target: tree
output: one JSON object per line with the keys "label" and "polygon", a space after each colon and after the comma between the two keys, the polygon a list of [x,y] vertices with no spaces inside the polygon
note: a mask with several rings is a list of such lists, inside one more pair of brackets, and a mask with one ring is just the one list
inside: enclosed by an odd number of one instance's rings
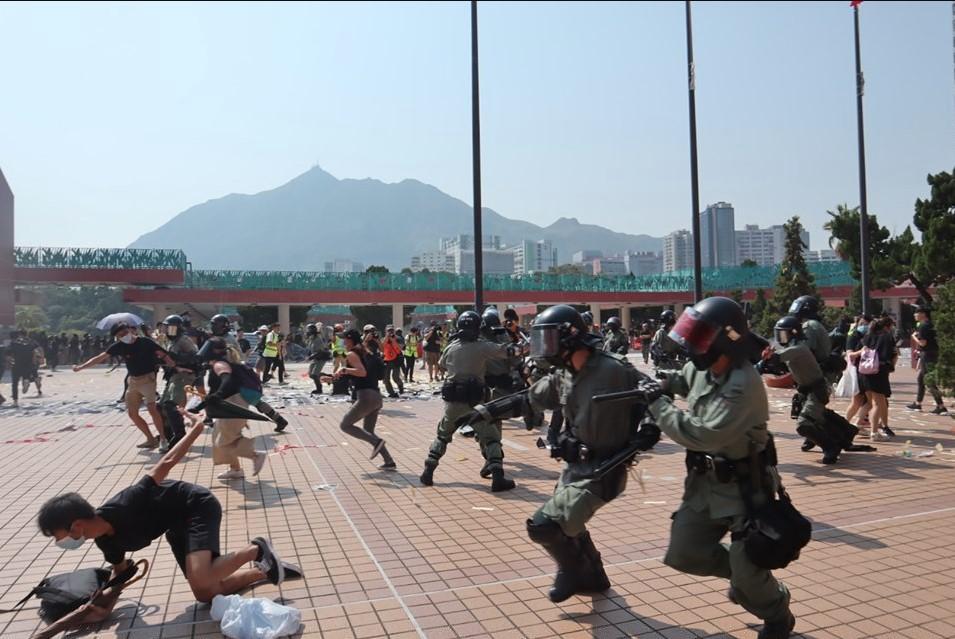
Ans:
{"label": "tree", "polygon": [[769,303],[760,323],[757,327],[757,331],[764,335],[770,334],[777,319],[787,312],[793,300],[804,295],[818,296],[815,281],[806,264],[804,252],[807,247],[799,236],[804,229],[797,215],[784,224],[784,258],[774,284],[773,296]]}
{"label": "tree", "polygon": [[[927,286],[942,284],[955,278],[955,209],[955,168],[952,173],[944,172],[927,176],[927,181],[931,188],[928,200],[916,199],[913,223],[923,236],[920,250],[912,254],[913,260],[904,263],[914,265],[914,274]],[[924,298],[926,292],[920,289]],[[931,297],[926,297],[926,301],[931,301]]]}
{"label": "tree", "polygon": [[389,269],[386,266],[372,265],[366,269],[365,273],[373,273],[386,274],[390,273]]}
{"label": "tree", "polygon": [[767,302],[764,288],[756,289],[754,301],[750,307],[750,326],[759,333],[763,334],[762,328],[767,308]]}
{"label": "tree", "polygon": [[758,267],[758,263],[754,260],[750,259],[744,259],[740,264],[741,267],[748,268],[753,268]]}
{"label": "tree", "polygon": [[[878,223],[877,216],[869,214],[869,249],[871,282],[874,288],[883,290],[910,280],[925,299],[932,299],[929,291],[912,267],[918,260],[921,251],[909,227],[893,239],[889,230]],[[842,259],[849,261],[853,277],[861,281],[860,228],[860,213],[858,207],[850,209],[846,204],[837,205],[836,211],[827,211],[831,218],[823,227],[831,234],[829,243]]]}
{"label": "tree", "polygon": [[17,306],[15,310],[15,324],[18,329],[23,330],[34,331],[49,328],[49,320],[47,315],[41,307],[32,305],[27,305],[23,306]]}
{"label": "tree", "polygon": [[939,359],[931,375],[938,386],[950,395],[955,394],[955,280],[954,278],[936,290],[936,311],[932,317],[940,350]]}
{"label": "tree", "polygon": [[401,269],[400,274],[410,275],[414,273],[410,267],[405,267]]}

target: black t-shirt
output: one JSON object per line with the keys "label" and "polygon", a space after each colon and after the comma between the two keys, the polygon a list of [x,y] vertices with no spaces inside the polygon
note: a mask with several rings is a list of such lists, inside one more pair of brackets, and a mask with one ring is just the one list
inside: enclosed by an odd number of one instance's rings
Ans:
{"label": "black t-shirt", "polygon": [[925,346],[921,346],[920,349],[926,362],[933,362],[937,361],[939,354],[939,347],[934,326],[930,320],[926,320],[921,322],[917,332],[918,339],[926,342]]}
{"label": "black t-shirt", "polygon": [[139,376],[155,372],[159,366],[160,360],[156,355],[156,351],[167,352],[150,338],[139,337],[131,344],[116,341],[105,350],[111,356],[122,358],[125,362],[128,372],[130,376]]}
{"label": "black t-shirt", "polygon": [[16,340],[9,345],[7,352],[7,356],[13,358],[13,370],[20,372],[32,369],[34,364],[34,352],[37,347],[36,343],[31,340],[25,341]]}
{"label": "black t-shirt", "polygon": [[95,542],[103,553],[106,561],[112,564],[119,564],[126,558],[126,554],[146,547],[171,529],[175,530],[185,527],[192,512],[207,500],[216,500],[207,488],[181,481],[167,480],[158,484],[147,474],[135,484],[115,495],[96,510],[96,514],[108,522],[114,529],[114,535],[96,537]]}

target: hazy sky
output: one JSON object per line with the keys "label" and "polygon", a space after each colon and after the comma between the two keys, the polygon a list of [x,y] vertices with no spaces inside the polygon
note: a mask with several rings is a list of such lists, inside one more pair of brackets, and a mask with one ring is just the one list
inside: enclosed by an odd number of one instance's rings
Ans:
{"label": "hazy sky", "polygon": [[[376,3],[0,4],[0,165],[17,195],[16,243],[23,245],[123,246],[193,204],[234,192],[251,193],[279,186],[317,163],[338,177],[415,178],[471,202],[469,38],[469,4],[465,3]],[[546,225],[563,215],[629,232],[659,235],[690,225],[690,205],[683,3],[486,3],[480,5],[484,204],[503,214]],[[845,2],[700,2],[693,4],[702,204],[723,200],[735,204],[737,225],[776,223],[797,212],[808,223],[814,248],[822,248],[825,209],[858,201],[852,12]],[[951,2],[866,2],[861,6],[870,210],[898,231],[911,221],[913,200],[926,194],[925,174],[955,167],[955,94]]]}

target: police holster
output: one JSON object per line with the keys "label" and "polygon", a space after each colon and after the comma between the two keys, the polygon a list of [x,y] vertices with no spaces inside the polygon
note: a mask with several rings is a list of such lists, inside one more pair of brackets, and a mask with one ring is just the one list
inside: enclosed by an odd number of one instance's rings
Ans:
{"label": "police holster", "polygon": [[[801,549],[806,546],[811,538],[811,522],[796,509],[775,470],[776,458],[774,443],[771,436],[763,453],[756,452],[755,444],[751,442],[749,460],[738,460],[735,464],[736,477],[747,512],[744,530],[732,533],[733,541],[742,541],[746,556],[757,567],[769,570],[783,568],[799,557]],[[766,479],[771,471],[777,477],[777,488],[775,492],[767,490]]]}
{"label": "police holster", "polygon": [[441,396],[444,401],[456,403],[464,403],[472,407],[482,402],[484,398],[484,385],[476,379],[471,378],[462,382],[458,381],[446,381],[441,388]]}

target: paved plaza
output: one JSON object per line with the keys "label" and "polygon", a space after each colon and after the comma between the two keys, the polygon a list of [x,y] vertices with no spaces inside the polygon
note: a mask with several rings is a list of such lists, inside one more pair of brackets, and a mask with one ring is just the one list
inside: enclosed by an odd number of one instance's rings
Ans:
{"label": "paved plaza", "polygon": [[[634,468],[626,493],[595,515],[590,527],[614,587],[604,596],[574,598],[555,606],[546,597],[555,565],[525,534],[524,521],[551,493],[560,466],[534,447],[537,437],[516,420],[504,423],[505,467],[519,486],[509,493],[493,494],[478,474],[483,461],[474,440],[456,437],[435,476],[435,487],[423,488],[417,481],[443,405],[426,383],[411,386],[418,396],[386,403],[378,426],[399,466],[398,473],[382,473],[368,458],[370,446],[342,435],[337,425],[348,403],[310,400],[302,365],[291,365],[291,383],[265,395],[292,422],[286,434],[276,435],[266,422],[250,426],[259,446],[273,451],[260,477],[223,483],[211,462],[211,431],[204,434],[170,477],[209,486],[223,505],[222,550],[238,549],[256,535],[269,536],[282,557],[303,567],[305,579],[255,588],[251,595],[279,600],[302,610],[302,637],[432,637],[755,637],[758,621],[726,600],[726,581],[684,575],[662,565],[671,514],[679,504],[684,468],[683,450],[665,439]],[[789,413],[789,392],[771,390],[772,429],[776,434],[781,474],[798,507],[814,521],[813,540],[796,563],[777,573],[792,590],[797,636],[816,639],[955,637],[955,420],[905,410],[915,391],[914,374],[907,367],[893,377],[890,424],[899,436],[870,453],[846,453],[836,466],[822,466],[820,452],[802,453]],[[45,397],[21,399],[21,409],[0,408],[0,608],[11,606],[47,575],[102,564],[103,557],[92,542],[73,552],[59,550],[36,530],[35,515],[44,499],[75,490],[96,505],[137,480],[160,456],[134,448],[142,438],[115,402],[122,389],[122,372],[101,368],[76,374],[63,370],[45,378]],[[83,636],[147,639],[221,636],[205,605],[197,605],[164,540],[134,555],[152,562],[147,578],[130,587],[107,623],[89,629]],[[21,613],[0,616],[0,638],[29,637],[39,626],[35,598]]]}

